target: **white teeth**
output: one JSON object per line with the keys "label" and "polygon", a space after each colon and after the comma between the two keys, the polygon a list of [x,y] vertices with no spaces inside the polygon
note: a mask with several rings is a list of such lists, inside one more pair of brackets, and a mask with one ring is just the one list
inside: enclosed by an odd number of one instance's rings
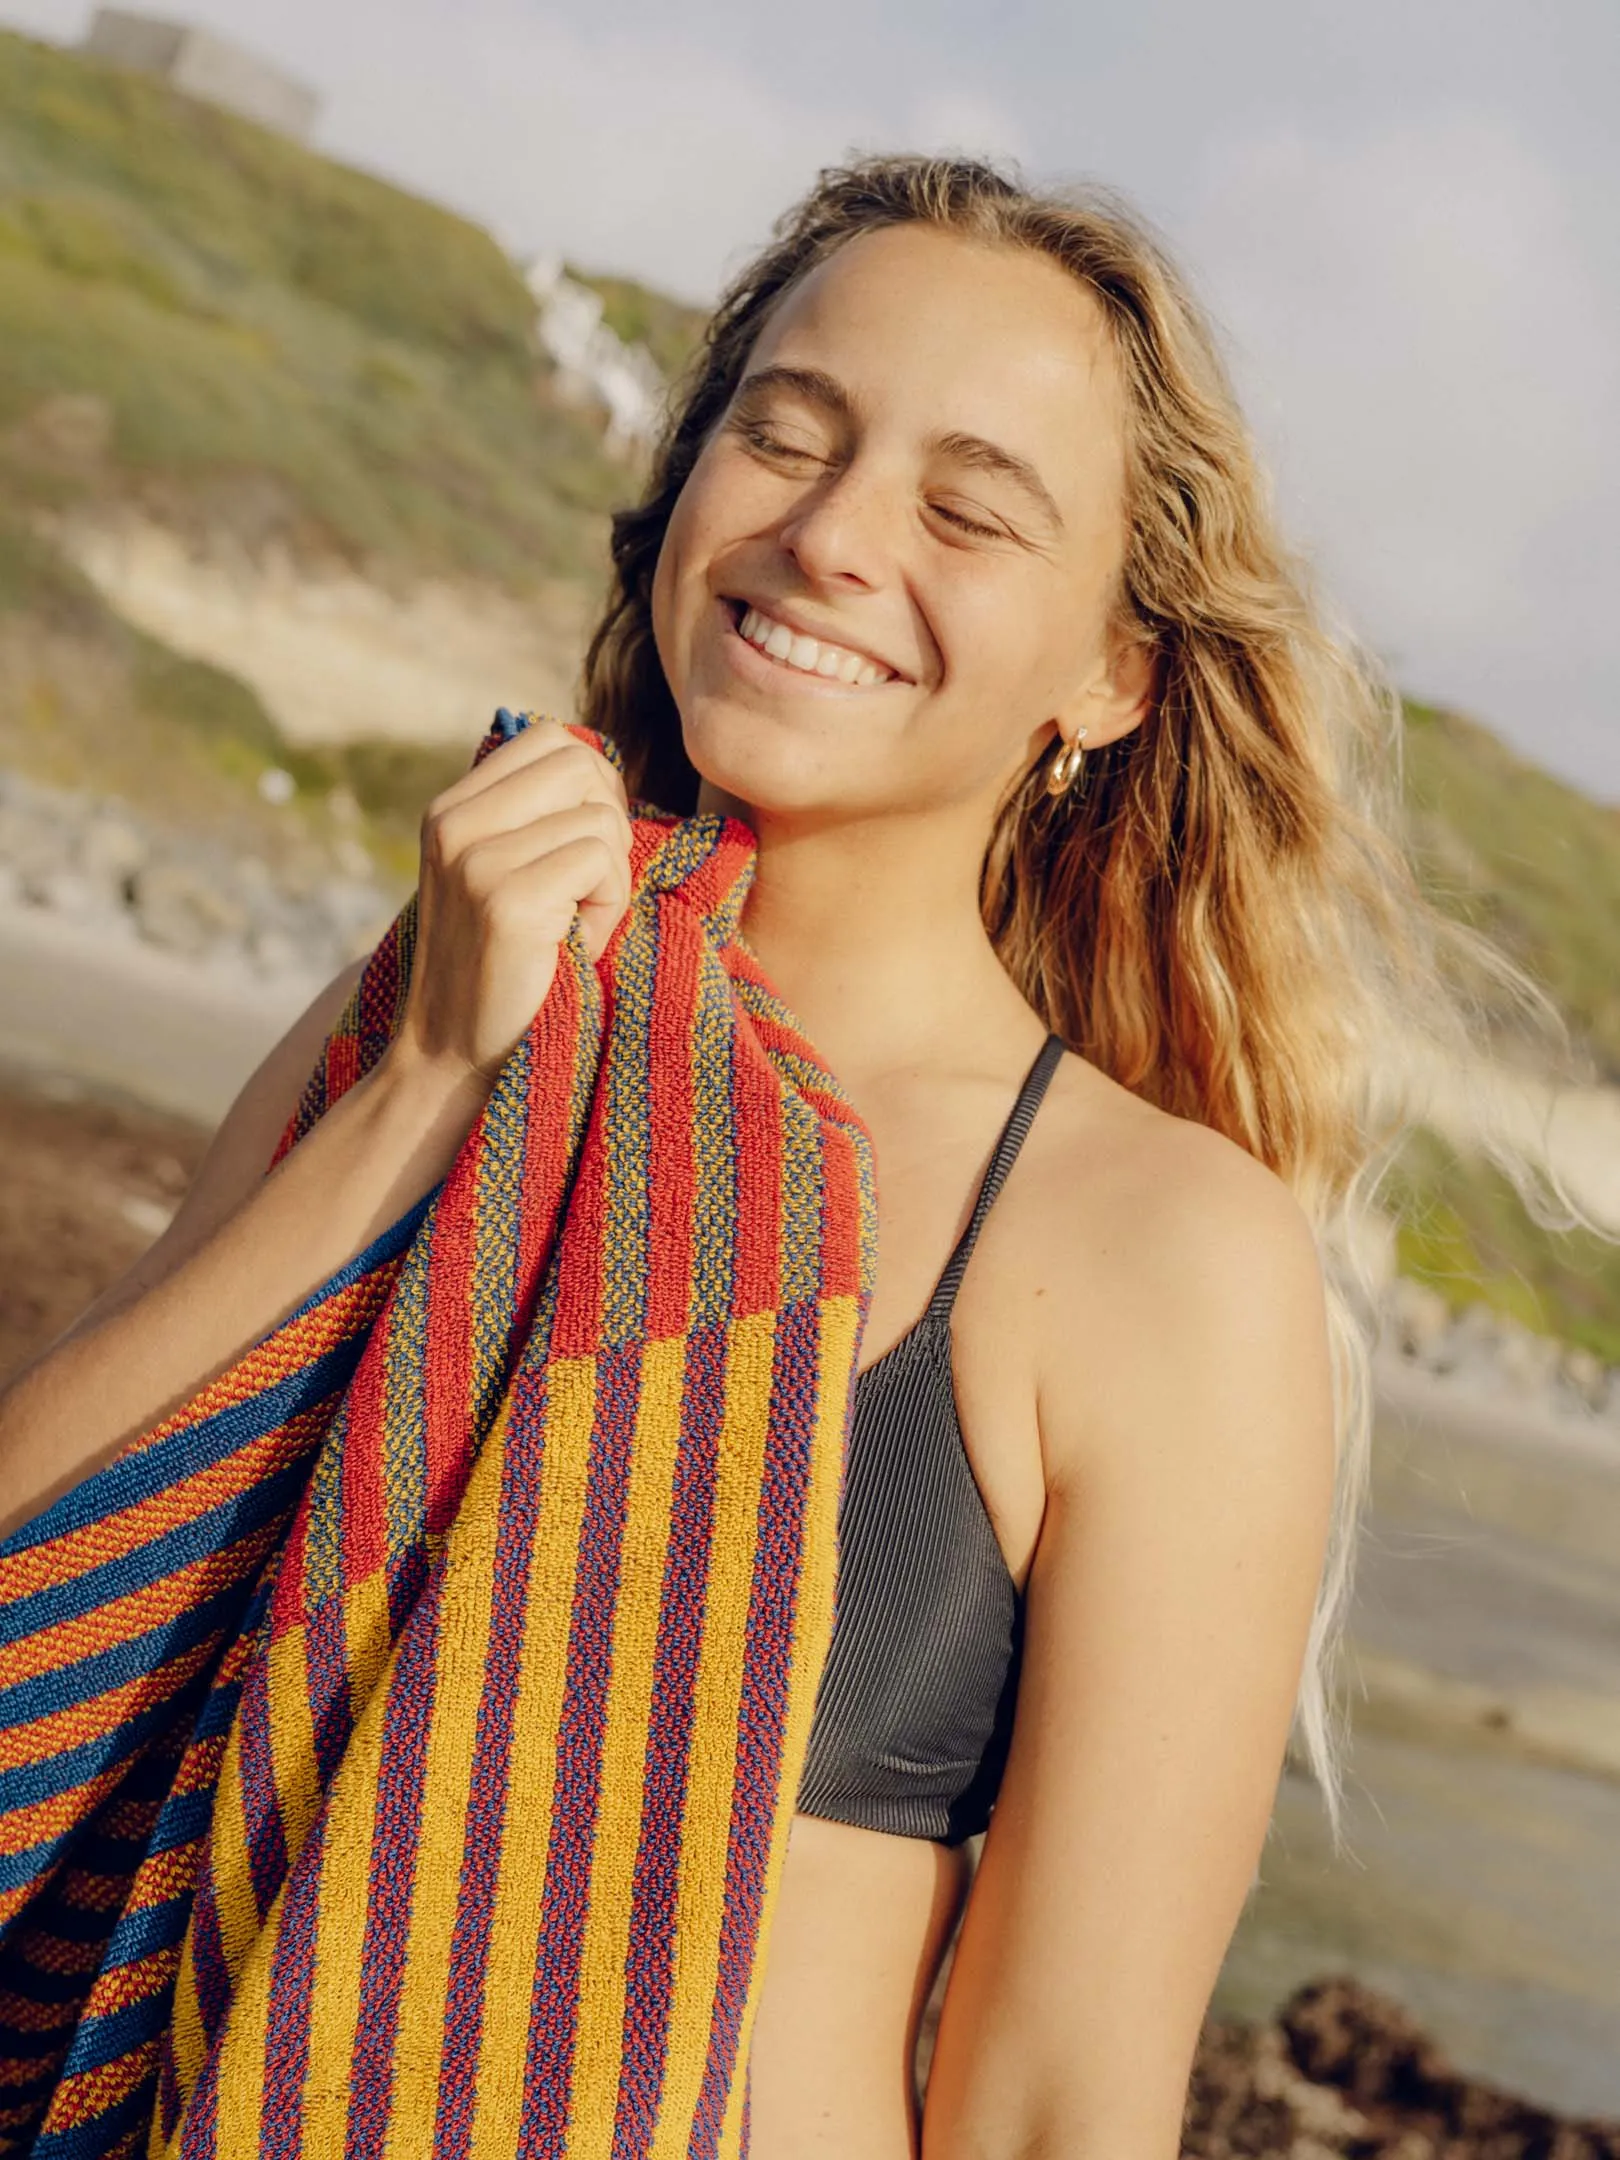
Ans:
{"label": "white teeth", "polygon": [[774,658],[800,670],[861,688],[887,679],[889,671],[855,653],[795,632],[752,607],[746,608],[739,626],[739,634]]}

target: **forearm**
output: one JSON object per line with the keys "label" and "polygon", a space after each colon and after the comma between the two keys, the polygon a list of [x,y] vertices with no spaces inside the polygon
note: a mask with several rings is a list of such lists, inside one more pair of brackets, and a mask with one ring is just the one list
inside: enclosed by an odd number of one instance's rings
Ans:
{"label": "forearm", "polygon": [[183,1403],[283,1320],[334,1271],[351,1259],[444,1177],[479,1111],[483,1094],[470,1076],[459,1083],[420,1065],[398,1067],[385,1060],[337,1101],[295,1149],[171,1269],[156,1255],[0,1395],[0,1536],[10,1532]]}

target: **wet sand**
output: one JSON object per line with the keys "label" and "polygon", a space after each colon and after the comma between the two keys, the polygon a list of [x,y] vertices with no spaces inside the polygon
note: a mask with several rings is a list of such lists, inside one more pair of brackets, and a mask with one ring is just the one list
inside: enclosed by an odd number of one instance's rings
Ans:
{"label": "wet sand", "polygon": [[1561,2110],[1620,2114],[1620,1437],[1518,1433],[1504,1405],[1487,1415],[1441,1396],[1419,1411],[1414,1389],[1380,1416],[1373,1498],[1360,1558],[1352,1631],[1364,1684],[1347,1775],[1345,1857],[1334,1858],[1316,1788],[1304,1775],[1285,1774],[1257,1888],[1237,1933],[1216,1996],[1217,2015],[1264,2016],[1300,1981],[1337,1968],[1399,1999],[1424,2022],[1461,2068]]}

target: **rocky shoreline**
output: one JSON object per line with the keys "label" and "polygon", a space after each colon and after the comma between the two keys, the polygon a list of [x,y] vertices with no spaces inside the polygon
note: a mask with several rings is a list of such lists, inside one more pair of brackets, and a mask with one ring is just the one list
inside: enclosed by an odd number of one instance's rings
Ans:
{"label": "rocky shoreline", "polygon": [[1328,1976],[1299,1987],[1265,2025],[1206,2024],[1197,2055],[1183,2128],[1182,2160],[1620,2160],[1620,2120],[1559,2115],[1456,2071],[1426,2032],[1398,2004],[1346,1976]]}
{"label": "rocky shoreline", "polygon": [[1477,1397],[1611,1436],[1620,1451],[1620,1366],[1609,1366],[1585,1348],[1539,1334],[1509,1316],[1476,1302],[1454,1310],[1443,1296],[1425,1285],[1397,1276],[1385,1286],[1383,1310],[1383,1345],[1413,1371],[1427,1375],[1461,1396]]}
{"label": "rocky shoreline", "polygon": [[[358,834],[359,808],[337,790],[326,805],[337,834],[323,846],[304,836],[270,856],[142,816],[124,802],[48,785],[12,770],[0,770],[0,906],[35,910],[109,941],[141,943],[185,960],[264,982],[323,981],[374,944],[396,906]],[[289,776],[271,771],[263,776],[260,792],[273,807],[292,793]]]}

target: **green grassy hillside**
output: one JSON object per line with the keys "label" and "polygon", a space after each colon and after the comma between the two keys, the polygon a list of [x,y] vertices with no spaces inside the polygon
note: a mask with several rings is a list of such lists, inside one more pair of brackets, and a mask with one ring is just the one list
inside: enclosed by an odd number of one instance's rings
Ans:
{"label": "green grassy hillside", "polygon": [[1405,747],[1407,790],[1413,838],[1431,893],[1451,911],[1489,933],[1552,992],[1606,1077],[1620,1083],[1620,808],[1600,805],[1522,757],[1477,722],[1427,706],[1408,702]]}
{"label": "green grassy hillside", "polygon": [[[166,508],[280,526],[289,537],[402,569],[471,571],[520,589],[540,575],[583,575],[599,558],[603,514],[626,487],[625,471],[602,456],[591,419],[556,404],[533,332],[534,306],[515,270],[485,232],[460,218],[146,79],[11,34],[0,35],[0,481],[13,501],[90,491],[156,493]],[[110,437],[93,473],[38,454],[28,416],[66,391],[104,402]]]}

